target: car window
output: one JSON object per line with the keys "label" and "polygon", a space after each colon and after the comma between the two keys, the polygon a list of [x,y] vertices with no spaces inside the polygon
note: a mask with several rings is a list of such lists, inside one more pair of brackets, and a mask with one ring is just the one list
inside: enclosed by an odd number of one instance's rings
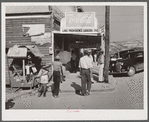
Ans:
{"label": "car window", "polygon": [[117,53],[115,54],[114,54],[113,58],[118,58],[118,53]]}
{"label": "car window", "polygon": [[130,54],[126,54],[122,57],[125,58],[130,58]]}
{"label": "car window", "polygon": [[125,58],[134,58],[135,55],[133,53],[129,53],[127,54],[126,54],[122,57]]}
{"label": "car window", "polygon": [[143,53],[139,53],[135,56],[138,58],[143,57]]}

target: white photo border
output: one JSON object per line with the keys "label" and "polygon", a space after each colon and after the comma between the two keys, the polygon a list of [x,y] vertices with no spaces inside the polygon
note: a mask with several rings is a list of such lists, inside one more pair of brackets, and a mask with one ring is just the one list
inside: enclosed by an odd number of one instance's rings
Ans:
{"label": "white photo border", "polygon": [[[147,84],[148,78],[147,80],[148,72],[147,66],[148,61],[147,56],[148,55],[147,46],[147,2],[61,2],[63,3],[57,2],[37,2],[31,3],[33,2],[12,2],[8,3],[3,2],[2,4],[1,2],[1,26],[2,24],[1,32],[2,38],[1,42],[2,42],[1,46],[2,50],[2,78],[2,120],[8,121],[15,120],[19,121],[21,120],[25,121],[26,120],[73,120],[147,120],[148,114],[148,105],[147,107],[148,99],[147,101],[148,95],[147,90],[148,82]],[[57,110],[53,109],[45,110],[6,110],[5,107],[5,57],[5,10],[5,6],[14,5],[20,6],[18,5],[28,6],[39,5],[39,6],[43,5],[47,5],[47,4],[51,5],[64,6],[76,5],[91,6],[107,6],[105,5],[114,6],[143,6],[144,8],[144,109],[122,110],[121,109],[117,110],[92,110],[94,109],[90,110],[80,109],[82,110],[72,109],[78,111],[80,112],[72,112],[68,113],[67,110]]]}

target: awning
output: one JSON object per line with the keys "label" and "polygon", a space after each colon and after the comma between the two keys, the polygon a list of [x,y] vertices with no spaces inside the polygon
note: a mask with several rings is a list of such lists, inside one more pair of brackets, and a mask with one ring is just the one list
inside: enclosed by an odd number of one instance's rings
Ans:
{"label": "awning", "polygon": [[19,58],[17,57],[24,58],[27,56],[27,48],[24,47],[20,48],[19,49],[18,45],[16,45],[10,48],[9,49],[7,55],[8,57]]}
{"label": "awning", "polygon": [[29,46],[25,46],[37,57],[44,57],[44,56],[39,50],[37,46],[33,45],[27,45]]}
{"label": "awning", "polygon": [[9,57],[18,58],[23,58],[27,57],[27,51],[29,51],[35,55],[37,57],[43,57],[44,56],[39,50],[37,46],[31,45],[26,46],[14,45],[13,47],[9,48],[7,56]]}

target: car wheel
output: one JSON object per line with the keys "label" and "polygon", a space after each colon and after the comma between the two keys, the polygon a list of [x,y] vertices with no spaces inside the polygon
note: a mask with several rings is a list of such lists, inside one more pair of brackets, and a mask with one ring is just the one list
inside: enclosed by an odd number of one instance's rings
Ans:
{"label": "car wheel", "polygon": [[127,72],[128,76],[134,76],[135,72],[136,72],[134,67],[130,66],[129,69],[128,74]]}

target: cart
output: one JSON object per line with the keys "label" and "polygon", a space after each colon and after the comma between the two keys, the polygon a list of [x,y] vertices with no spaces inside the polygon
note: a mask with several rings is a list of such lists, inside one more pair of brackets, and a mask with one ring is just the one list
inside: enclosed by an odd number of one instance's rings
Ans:
{"label": "cart", "polygon": [[[9,49],[7,55],[8,59],[12,59],[12,62],[10,66],[9,65],[9,70],[10,84],[11,88],[17,87],[18,88],[22,88],[26,87],[33,88],[36,80],[35,81],[35,76],[38,71],[36,67],[37,66],[39,65],[40,67],[41,60],[41,56],[42,58],[44,55],[40,53],[40,52],[36,46],[30,46],[32,45],[26,46],[20,46],[16,45]],[[36,60],[36,64],[33,62],[33,57],[35,61]],[[40,61],[38,62],[37,60],[38,58]],[[38,63],[37,65],[37,61]]]}

